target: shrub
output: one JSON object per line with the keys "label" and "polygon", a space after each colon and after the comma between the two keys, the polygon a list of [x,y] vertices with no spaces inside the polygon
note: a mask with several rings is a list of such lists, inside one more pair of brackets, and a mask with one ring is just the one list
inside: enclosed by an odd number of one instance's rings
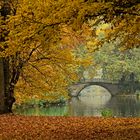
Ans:
{"label": "shrub", "polygon": [[113,117],[113,113],[112,110],[108,109],[104,109],[103,111],[102,109],[101,115],[104,117]]}

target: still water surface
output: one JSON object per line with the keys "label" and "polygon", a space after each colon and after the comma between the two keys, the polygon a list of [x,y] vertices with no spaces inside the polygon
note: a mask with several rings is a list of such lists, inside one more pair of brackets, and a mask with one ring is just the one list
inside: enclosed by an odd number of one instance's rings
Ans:
{"label": "still water surface", "polygon": [[73,97],[66,105],[60,106],[54,106],[46,108],[34,108],[18,109],[14,110],[14,114],[41,116],[39,115],[44,116],[101,116],[102,112],[107,109],[108,109],[112,112],[113,116],[120,117],[140,117],[140,98],[139,98],[135,96],[119,96],[111,97],[110,93],[105,89],[101,87],[97,86],[91,86],[81,91],[79,98]]}

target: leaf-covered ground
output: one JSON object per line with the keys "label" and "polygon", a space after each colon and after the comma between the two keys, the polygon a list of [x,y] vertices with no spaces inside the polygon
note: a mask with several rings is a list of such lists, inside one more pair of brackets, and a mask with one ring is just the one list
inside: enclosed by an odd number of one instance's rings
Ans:
{"label": "leaf-covered ground", "polygon": [[140,140],[140,118],[106,118],[84,117],[43,117],[31,116],[25,117],[27,116],[7,115],[1,115],[0,118],[0,140],[22,140],[20,139],[27,140],[128,140]]}

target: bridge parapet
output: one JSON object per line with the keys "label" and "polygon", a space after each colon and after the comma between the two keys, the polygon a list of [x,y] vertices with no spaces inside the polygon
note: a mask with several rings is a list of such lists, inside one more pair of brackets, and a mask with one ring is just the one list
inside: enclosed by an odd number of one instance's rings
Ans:
{"label": "bridge parapet", "polygon": [[89,82],[93,83],[91,82],[96,82],[109,83],[113,83],[111,84],[115,83],[114,84],[118,83],[118,81],[109,80],[101,79],[95,78],[97,79],[86,79],[88,80],[77,82],[80,83],[91,83]]}

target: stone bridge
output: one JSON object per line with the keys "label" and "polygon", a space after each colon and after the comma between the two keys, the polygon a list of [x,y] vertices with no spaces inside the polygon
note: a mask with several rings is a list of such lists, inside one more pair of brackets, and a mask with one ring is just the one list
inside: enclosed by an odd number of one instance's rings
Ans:
{"label": "stone bridge", "polygon": [[[132,84],[129,82],[125,82],[122,86],[122,82],[121,84],[117,81],[110,81],[99,79],[95,79],[91,81],[88,81],[80,82],[70,86],[69,89],[69,96],[75,97],[79,96],[80,92],[85,88],[93,85],[97,85],[102,87],[108,90],[112,96],[114,96],[122,91],[122,88],[120,87],[125,86],[131,87],[130,86],[128,86]],[[137,83],[139,87],[140,87],[139,83]],[[133,89],[136,90],[136,89],[137,88]]]}

